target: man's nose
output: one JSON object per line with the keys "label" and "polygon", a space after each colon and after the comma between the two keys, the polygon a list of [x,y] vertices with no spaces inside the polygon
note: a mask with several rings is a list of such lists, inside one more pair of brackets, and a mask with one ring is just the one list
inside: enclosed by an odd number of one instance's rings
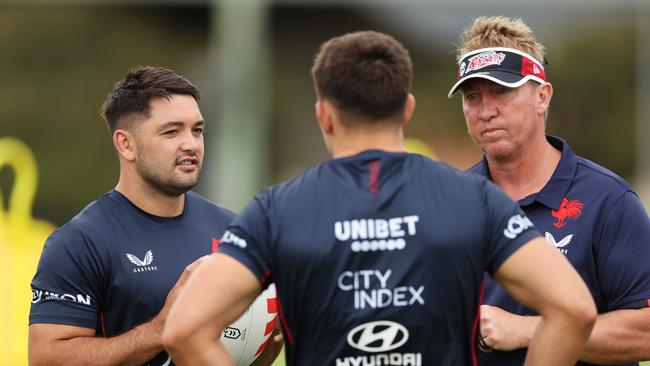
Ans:
{"label": "man's nose", "polygon": [[203,143],[202,135],[198,136],[194,135],[191,131],[184,134],[182,142],[180,146],[181,150],[186,151],[195,151],[200,150]]}
{"label": "man's nose", "polygon": [[479,111],[478,115],[480,120],[488,121],[497,115],[498,115],[498,109],[493,98],[492,98],[484,93],[480,96]]}

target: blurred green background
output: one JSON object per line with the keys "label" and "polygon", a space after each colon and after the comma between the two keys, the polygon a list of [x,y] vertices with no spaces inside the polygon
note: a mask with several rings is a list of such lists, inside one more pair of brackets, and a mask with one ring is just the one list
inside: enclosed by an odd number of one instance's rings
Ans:
{"label": "blurred green background", "polygon": [[[218,197],[220,124],[236,124],[238,110],[230,113],[235,121],[221,119],[234,99],[223,86],[228,86],[220,46],[227,42],[236,42],[237,35],[251,28],[245,22],[232,30],[235,40],[223,40],[220,6],[188,1],[186,5],[170,2],[59,2],[49,5],[42,3],[0,3],[0,69],[3,71],[0,90],[0,135],[17,137],[28,143],[36,155],[41,179],[33,209],[34,216],[48,219],[58,225],[65,223],[86,204],[114,186],[119,171],[109,135],[97,112],[113,83],[132,65],[153,64],[169,67],[189,78],[203,90],[202,108],[208,119],[206,169],[199,191],[220,202],[231,202],[236,211],[263,186],[286,179],[326,157],[313,115],[314,96],[309,70],[319,44],[330,37],[349,31],[371,28],[393,34],[409,48],[416,68],[413,92],[419,103],[407,133],[430,144],[440,158],[460,168],[468,168],[480,155],[467,136],[459,98],[449,100],[445,96],[455,77],[454,45],[458,34],[477,14],[522,16],[535,30],[547,47],[547,74],[555,89],[547,130],[567,139],[576,152],[605,166],[629,180],[639,189],[647,183],[639,178],[638,133],[636,126],[640,122],[637,108],[637,6],[461,6],[443,2],[439,7],[414,1],[412,6],[361,2],[353,6],[335,2],[315,1],[311,6],[298,1],[263,4],[260,45],[268,49],[264,54],[262,84],[251,83],[251,89],[238,92],[236,102],[250,108],[261,104],[267,113],[248,123],[264,126],[265,149],[256,152],[267,167],[256,182],[245,182],[253,187],[249,195],[233,201],[232,197]],[[0,173],[0,182],[6,203],[13,182],[13,173],[5,169]],[[246,169],[231,160],[233,169]]]}
{"label": "blurred green background", "polygon": [[[27,143],[36,157],[39,180],[31,215],[59,226],[73,217],[80,209],[115,185],[119,170],[106,127],[97,112],[112,85],[130,66],[148,64],[169,67],[196,83],[204,91],[201,105],[207,124],[205,171],[197,191],[237,211],[264,186],[282,181],[327,157],[313,114],[314,95],[309,72],[313,57],[322,41],[349,31],[371,29],[391,33],[409,49],[416,69],[413,92],[417,100],[416,112],[405,133],[430,145],[440,159],[464,170],[481,156],[467,136],[459,98],[447,99],[447,93],[456,76],[454,47],[459,32],[477,15],[504,15],[524,18],[547,47],[547,73],[555,92],[548,121],[548,132],[564,137],[578,154],[602,164],[629,181],[648,206],[649,176],[647,141],[650,137],[650,77],[642,66],[650,62],[650,8],[645,1],[549,1],[539,4],[505,1],[298,1],[227,0],[221,1],[62,1],[0,1],[0,137],[13,136]],[[6,210],[16,178],[14,169],[0,166],[0,190]]]}

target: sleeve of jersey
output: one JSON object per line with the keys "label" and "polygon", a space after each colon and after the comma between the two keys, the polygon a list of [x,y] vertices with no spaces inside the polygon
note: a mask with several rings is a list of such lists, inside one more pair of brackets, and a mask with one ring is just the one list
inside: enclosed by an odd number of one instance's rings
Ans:
{"label": "sleeve of jersey", "polygon": [[100,292],[99,279],[100,272],[97,260],[92,256],[94,252],[88,244],[88,240],[80,231],[64,227],[54,232],[45,243],[37,269],[31,284],[32,292],[32,301],[29,319],[29,324],[42,323],[62,324],[97,329],[97,325],[99,309],[98,301]]}
{"label": "sleeve of jersey", "polygon": [[525,244],[536,237],[540,236],[539,232],[535,230],[533,224],[521,209],[517,203],[513,201],[503,192],[492,183],[485,180],[485,192],[488,222],[486,235],[487,241],[486,255],[487,261],[487,269],[490,273],[494,273],[508,257]]}
{"label": "sleeve of jersey", "polygon": [[601,231],[600,240],[596,241],[596,256],[598,276],[601,280],[602,290],[608,302],[609,311],[620,309],[641,308],[650,306],[650,219],[638,197],[632,191],[627,191],[622,198],[618,200],[606,214]]}
{"label": "sleeve of jersey", "polygon": [[252,201],[228,227],[228,229],[224,234],[218,249],[218,252],[232,256],[253,272],[263,286],[269,283],[271,250],[270,225],[265,203],[268,202],[268,195],[262,193]]}

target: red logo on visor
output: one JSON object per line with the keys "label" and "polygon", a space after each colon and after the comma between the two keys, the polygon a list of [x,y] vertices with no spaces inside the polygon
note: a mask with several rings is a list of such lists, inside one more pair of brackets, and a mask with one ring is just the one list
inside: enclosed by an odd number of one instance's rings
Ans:
{"label": "red logo on visor", "polygon": [[472,57],[468,60],[468,64],[466,72],[469,72],[474,70],[478,70],[491,65],[500,65],[506,56],[504,53],[497,53],[493,51],[484,52]]}
{"label": "red logo on visor", "polygon": [[554,226],[558,228],[565,226],[566,222],[564,221],[568,218],[575,220],[581,215],[583,207],[583,203],[578,200],[569,200],[566,198],[564,198],[561,203],[559,209],[551,211],[551,215],[557,219],[557,222],[553,223]]}
{"label": "red logo on visor", "polygon": [[544,70],[538,65],[528,57],[522,57],[522,62],[521,75],[524,76],[530,75],[538,77],[546,82],[546,76]]}

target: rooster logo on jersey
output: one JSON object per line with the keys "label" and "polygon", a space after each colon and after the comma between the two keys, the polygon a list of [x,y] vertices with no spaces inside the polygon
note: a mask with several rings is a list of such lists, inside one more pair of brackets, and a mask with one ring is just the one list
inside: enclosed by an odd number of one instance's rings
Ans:
{"label": "rooster logo on jersey", "polygon": [[562,201],[559,208],[551,211],[551,215],[557,219],[557,222],[553,223],[556,228],[560,228],[566,225],[565,219],[569,218],[575,220],[582,214],[583,204],[580,200],[569,200],[565,197]]}

